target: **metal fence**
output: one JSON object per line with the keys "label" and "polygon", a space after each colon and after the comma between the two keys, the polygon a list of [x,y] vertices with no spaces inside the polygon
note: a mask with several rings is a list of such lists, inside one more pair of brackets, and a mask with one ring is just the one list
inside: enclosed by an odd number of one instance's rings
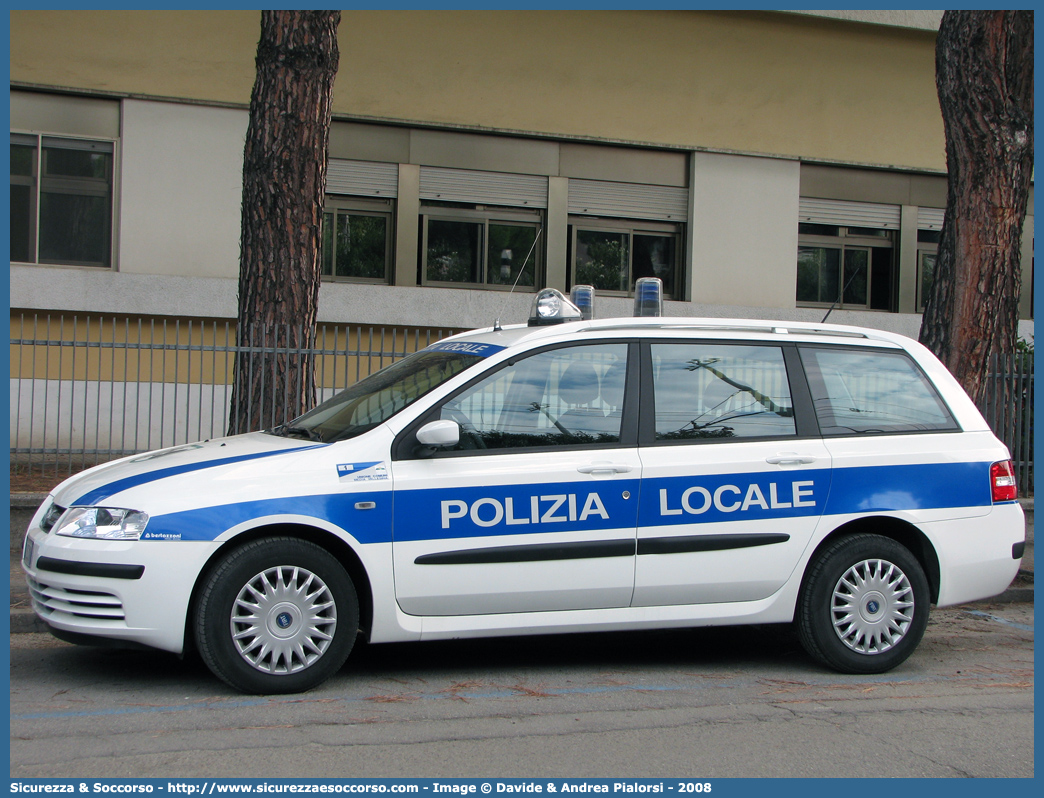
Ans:
{"label": "metal fence", "polygon": [[[286,351],[296,358],[313,357],[317,400],[321,401],[365,376],[454,332],[449,329],[332,325],[319,325],[313,348],[295,351],[269,346],[237,347],[235,323],[191,320],[161,320],[120,317],[12,314],[10,348],[10,449],[12,473],[64,475],[129,454],[223,436],[228,428],[236,354],[242,351],[252,355]],[[291,419],[272,416],[271,426]],[[262,333],[254,341],[275,339]]]}
{"label": "metal fence", "polygon": [[[258,353],[290,350],[262,346],[239,349],[236,344],[236,328],[232,322],[142,319],[121,317],[13,314],[11,322],[10,447],[12,473],[68,474],[120,456],[224,435],[227,430],[236,354],[241,351]],[[375,371],[456,331],[452,329],[327,325],[319,325],[313,349],[294,350],[293,355],[314,357],[318,402]],[[980,408],[993,429],[1011,450],[1022,496],[1033,493],[1033,356],[1016,355],[993,358]],[[272,417],[271,426],[290,419]]]}
{"label": "metal fence", "polygon": [[1033,494],[1034,408],[1034,357],[1027,353],[1017,353],[1009,355],[993,355],[991,359],[983,390],[983,395],[978,407],[995,433],[1009,448],[1015,466],[1020,495],[1028,496]]}

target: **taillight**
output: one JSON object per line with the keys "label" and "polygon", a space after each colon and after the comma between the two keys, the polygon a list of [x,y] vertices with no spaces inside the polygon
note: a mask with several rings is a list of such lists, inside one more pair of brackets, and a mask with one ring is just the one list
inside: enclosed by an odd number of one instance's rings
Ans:
{"label": "taillight", "polygon": [[1017,500],[1017,489],[1012,460],[993,463],[990,469],[990,478],[993,503],[1012,501]]}

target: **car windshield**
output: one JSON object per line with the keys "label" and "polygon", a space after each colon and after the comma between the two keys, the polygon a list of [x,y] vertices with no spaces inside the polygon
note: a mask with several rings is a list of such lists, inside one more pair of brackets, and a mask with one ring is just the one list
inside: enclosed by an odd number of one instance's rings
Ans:
{"label": "car windshield", "polygon": [[379,425],[442,383],[485,358],[481,356],[462,352],[425,350],[411,355],[367,377],[292,421],[267,431],[271,434],[304,438],[327,443],[355,437]]}

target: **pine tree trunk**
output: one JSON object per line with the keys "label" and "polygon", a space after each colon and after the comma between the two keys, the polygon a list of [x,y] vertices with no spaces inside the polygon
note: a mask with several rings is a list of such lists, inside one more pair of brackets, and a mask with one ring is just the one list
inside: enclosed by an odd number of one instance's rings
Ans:
{"label": "pine tree trunk", "polygon": [[337,37],[340,11],[263,11],[256,61],[256,79],[252,93],[244,156],[241,249],[237,343],[242,351],[237,355],[229,424],[229,434],[266,428],[296,417],[315,404],[313,356],[291,357],[286,349],[311,349],[314,343],[319,285],[319,258],[333,87],[339,56]]}
{"label": "pine tree trunk", "polygon": [[943,17],[936,46],[936,81],[945,130],[949,179],[946,212],[937,259],[935,276],[919,337],[945,364],[974,399],[978,399],[991,354],[1013,352],[1017,336],[1022,232],[1033,168],[1033,11],[946,11]]}

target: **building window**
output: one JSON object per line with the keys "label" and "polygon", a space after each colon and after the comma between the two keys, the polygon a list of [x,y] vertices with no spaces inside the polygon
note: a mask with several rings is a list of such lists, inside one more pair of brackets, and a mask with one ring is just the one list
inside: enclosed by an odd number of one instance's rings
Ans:
{"label": "building window", "polygon": [[114,144],[110,141],[83,140],[11,133],[11,262],[109,267],[111,262]]}
{"label": "building window", "polygon": [[917,312],[924,312],[928,296],[934,280],[938,244],[942,233],[937,230],[918,230],[917,267]]}
{"label": "building window", "polygon": [[891,311],[895,309],[895,288],[892,234],[889,230],[799,223],[799,237],[796,298],[799,306],[835,306],[839,308]]}
{"label": "building window", "polygon": [[323,219],[321,262],[322,279],[339,279],[387,283],[391,259],[392,223],[393,215],[390,201],[351,200],[328,196]]}
{"label": "building window", "polygon": [[516,209],[455,203],[430,203],[421,207],[422,254],[421,281],[423,285],[445,285],[510,289],[514,285],[531,290],[537,286],[542,274],[541,246],[536,245],[543,221],[540,212]]}
{"label": "building window", "polygon": [[636,280],[643,277],[659,277],[662,281],[666,298],[679,298],[679,253],[681,249],[681,225],[675,224],[616,219],[598,219],[587,217],[577,217],[571,220],[570,235],[572,258],[572,285],[591,285],[600,292],[623,295],[632,294]]}

